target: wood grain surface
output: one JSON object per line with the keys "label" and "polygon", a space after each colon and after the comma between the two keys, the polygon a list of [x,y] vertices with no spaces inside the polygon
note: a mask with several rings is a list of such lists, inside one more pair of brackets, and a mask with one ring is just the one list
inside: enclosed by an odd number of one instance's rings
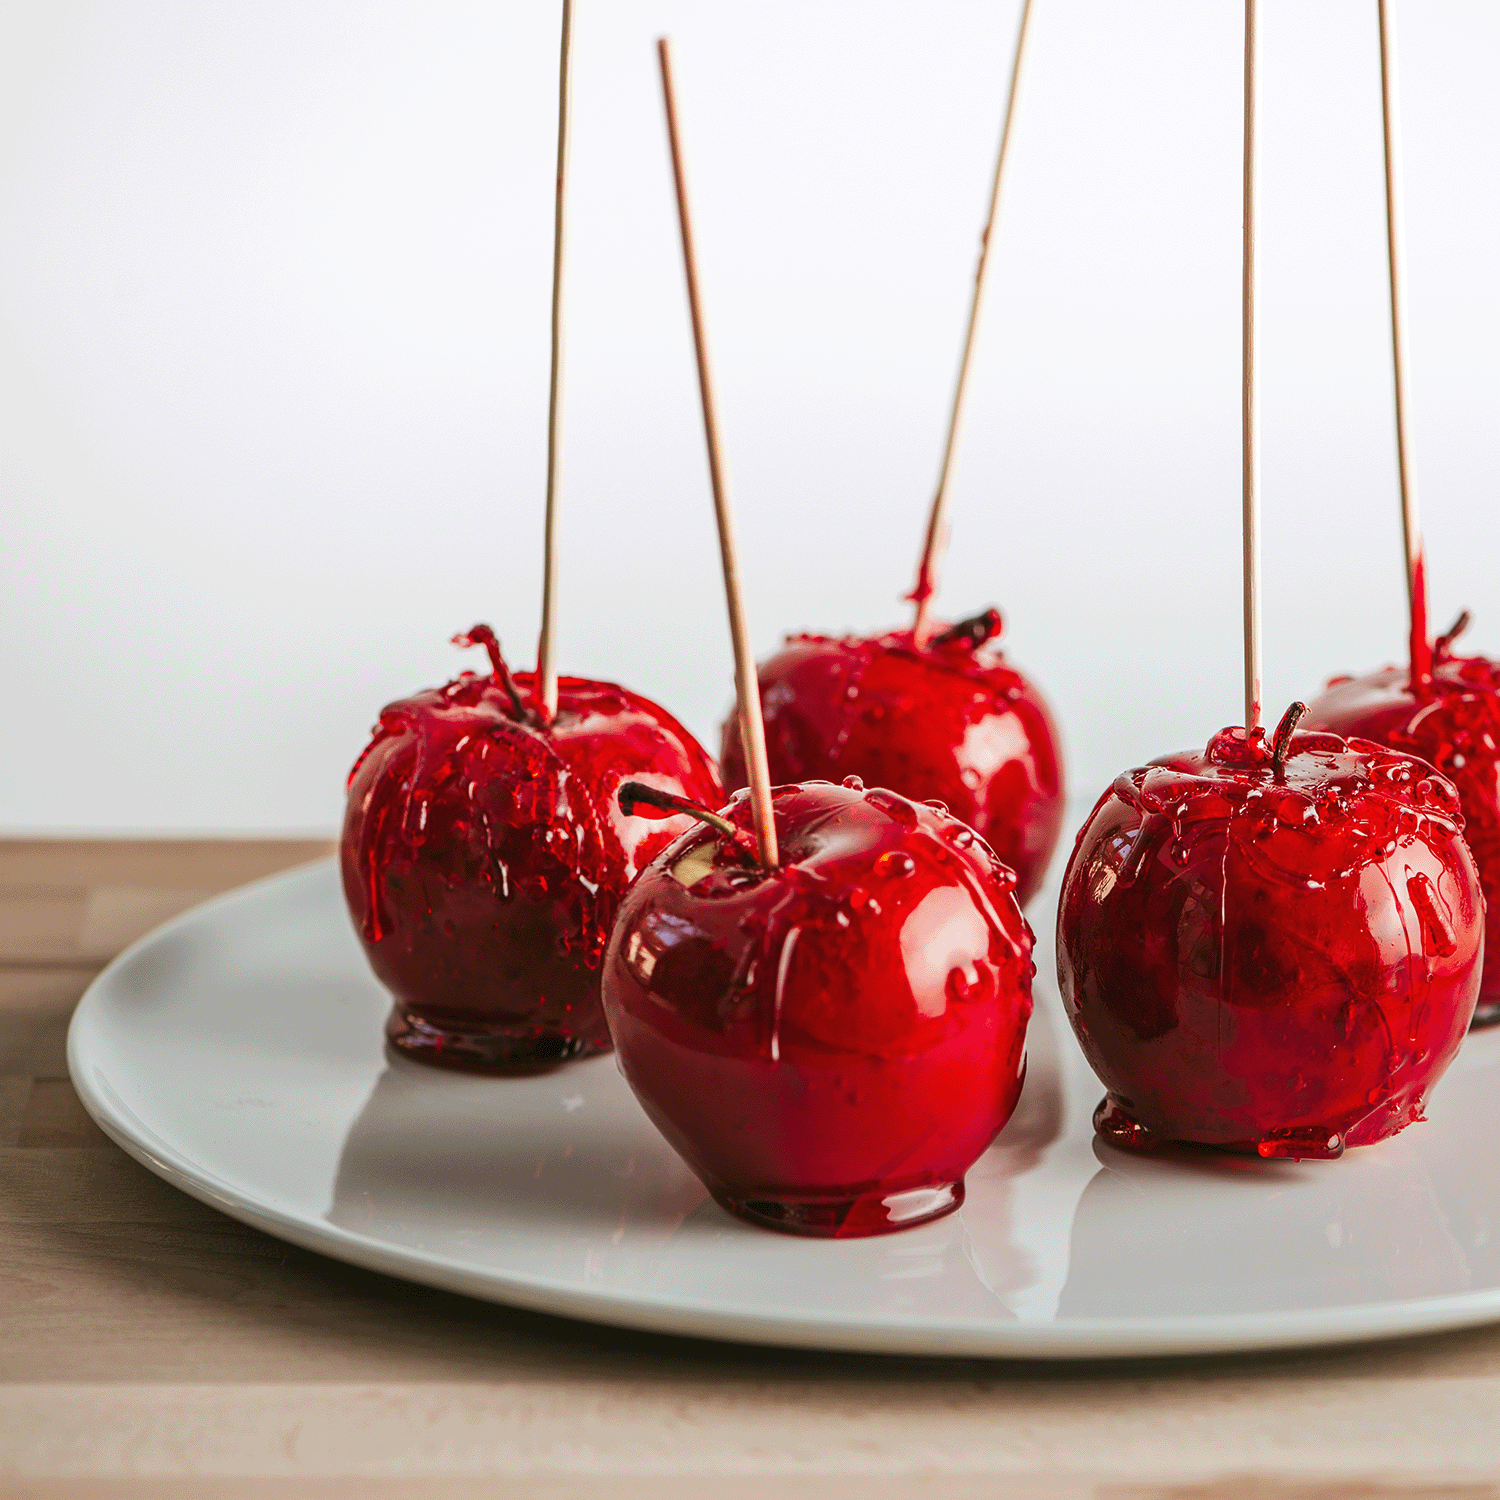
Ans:
{"label": "wood grain surface", "polygon": [[0,842],[0,1496],[23,1497],[366,1497],[370,1500],[496,1496],[739,1500],[743,1497],[1096,1497],[1100,1500],[1402,1500],[1500,1495],[1500,1329],[1338,1350],[1243,1358],[1056,1365],[813,1355],[635,1334],[495,1307],[356,1270],[261,1235],[172,1190],[111,1145],[84,1114],[67,1079],[63,1045],[70,1010],[110,954],[177,910],[238,883],[320,855],[326,846],[293,842]]}

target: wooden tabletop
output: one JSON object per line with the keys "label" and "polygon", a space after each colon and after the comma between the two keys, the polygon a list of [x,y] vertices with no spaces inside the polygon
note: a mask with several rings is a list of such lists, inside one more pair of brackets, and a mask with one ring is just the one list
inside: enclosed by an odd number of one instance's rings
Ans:
{"label": "wooden tabletop", "polygon": [[67,1079],[63,1044],[69,1013],[93,975],[124,944],[184,907],[247,880],[321,855],[327,846],[302,842],[0,842],[0,1495],[7,1497],[430,1497],[810,1497],[1081,1497],[1275,1500],[1500,1496],[1500,1328],[1363,1347],[1248,1358],[1047,1365],[816,1355],[642,1335],[490,1306],[363,1272],[264,1236],[175,1191],[119,1152],[85,1116]]}

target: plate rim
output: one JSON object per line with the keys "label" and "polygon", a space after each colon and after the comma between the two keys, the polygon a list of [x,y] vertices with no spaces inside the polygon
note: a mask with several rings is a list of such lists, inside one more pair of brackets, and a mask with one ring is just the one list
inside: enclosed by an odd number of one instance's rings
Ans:
{"label": "plate rim", "polygon": [[1283,1311],[1161,1317],[1064,1319],[1042,1322],[968,1318],[911,1320],[876,1314],[857,1321],[794,1310],[774,1316],[688,1300],[564,1284],[546,1277],[468,1266],[454,1258],[378,1241],[335,1224],[291,1214],[218,1178],[152,1131],[115,1093],[97,1058],[90,1054],[89,1027],[122,968],[152,948],[222,909],[246,903],[273,888],[334,873],[337,856],[324,856],[221,893],[179,914],[129,945],[90,981],[69,1022],[66,1059],[71,1080],[88,1115],[125,1154],[179,1190],[236,1220],[304,1249],[395,1278],[525,1310],[644,1332],[763,1346],[904,1356],[1039,1360],[1130,1359],[1240,1353],[1370,1342],[1472,1327],[1500,1319],[1500,1287],[1430,1298]]}

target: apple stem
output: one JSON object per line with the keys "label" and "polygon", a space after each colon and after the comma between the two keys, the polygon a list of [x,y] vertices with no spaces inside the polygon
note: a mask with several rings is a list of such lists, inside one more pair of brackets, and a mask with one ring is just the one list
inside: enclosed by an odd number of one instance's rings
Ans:
{"label": "apple stem", "polygon": [[1471,622],[1471,615],[1469,609],[1463,609],[1447,632],[1437,638],[1434,648],[1434,654],[1440,660],[1448,655],[1453,641],[1466,630]]}
{"label": "apple stem", "polygon": [[498,639],[490,626],[481,623],[474,626],[467,632],[452,637],[452,644],[464,648],[482,645],[490,658],[493,678],[502,685],[510,698],[512,706],[512,717],[517,723],[528,724],[534,722],[534,716],[528,712],[515,681],[503,657]]}
{"label": "apple stem", "polygon": [[1291,737],[1297,725],[1308,710],[1307,706],[1299,701],[1294,701],[1285,712],[1274,733],[1272,755],[1272,763],[1275,776],[1279,781],[1284,775],[1285,762],[1290,746]]}
{"label": "apple stem", "polygon": [[986,221],[980,239],[980,249],[974,277],[968,321],[954,391],[939,478],[931,505],[915,587],[906,599],[917,607],[912,636],[917,649],[924,647],[930,627],[930,601],[935,590],[938,559],[946,541],[947,526],[946,515],[950,477],[959,434],[976,333],[1013,124],[1033,0],[1024,0],[1020,15]]}
{"label": "apple stem", "polygon": [[740,842],[740,830],[728,820],[702,806],[687,799],[640,782],[631,781],[621,784],[616,795],[621,811],[627,816],[633,815],[636,805],[643,803],[668,812],[686,814],[715,829],[738,847]]}
{"label": "apple stem", "polygon": [[939,646],[964,642],[972,649],[977,649],[1003,631],[1003,619],[998,609],[991,607],[981,613],[955,624],[934,639],[933,644]]}

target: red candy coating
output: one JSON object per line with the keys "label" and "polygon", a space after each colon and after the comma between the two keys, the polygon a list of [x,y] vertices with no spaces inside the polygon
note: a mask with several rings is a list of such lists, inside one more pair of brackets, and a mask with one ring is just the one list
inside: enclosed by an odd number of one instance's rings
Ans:
{"label": "red candy coating", "polygon": [[[1056,728],[1041,694],[1006,661],[992,640],[1001,627],[998,612],[992,611],[946,633],[940,628],[920,650],[907,629],[867,638],[796,635],[758,669],[771,778],[776,783],[853,775],[920,800],[938,799],[983,836],[1018,877],[1017,899],[1024,905],[1039,888],[1059,835],[1064,809],[1063,775]],[[725,784],[732,790],[748,785],[737,712],[723,726],[721,757]]]}
{"label": "red candy coating", "polygon": [[1413,689],[1410,671],[1392,666],[1358,678],[1335,679],[1310,706],[1308,724],[1346,736],[1357,736],[1430,762],[1456,786],[1464,819],[1464,836],[1476,861],[1487,905],[1485,958],[1475,1025],[1500,1021],[1500,664],[1483,657],[1454,657],[1445,638],[1438,640],[1429,679]]}
{"label": "red candy coating", "polygon": [[[843,787],[820,782],[776,788],[773,804],[782,863],[764,870],[742,844],[702,826],[653,859],[624,899],[605,960],[603,995],[621,1069],[653,1122],[725,1208],[755,1222],[800,1234],[849,1237],[899,1229],[946,1213],[962,1203],[963,1175],[1010,1117],[1024,1077],[1024,1037],[1031,1010],[1031,934],[1013,896],[1014,877],[970,829],[946,813],[849,779]],[[751,829],[749,799],[741,793],[724,813],[739,830]]]}
{"label": "red candy coating", "polygon": [[341,852],[345,897],[371,966],[396,999],[387,1035],[398,1048],[437,1063],[496,1069],[534,1066],[610,1047],[599,999],[600,964],[621,895],[642,865],[693,822],[682,815],[665,821],[621,814],[614,793],[629,778],[715,805],[723,798],[712,764],[689,733],[659,706],[617,685],[565,677],[560,680],[558,716],[545,728],[529,702],[531,674],[519,674],[513,699],[496,652],[497,670],[489,678],[470,674],[384,708],[373,739],[351,773]]}
{"label": "red candy coating", "polygon": [[1483,900],[1453,786],[1418,760],[1326,733],[1294,733],[1280,773],[1263,732],[1231,729],[1214,736],[1205,753],[1169,756],[1118,778],[1083,827],[1065,876],[1058,925],[1058,970],[1064,1003],[1086,1056],[1110,1093],[1095,1120],[1102,1136],[1126,1147],[1177,1139],[1275,1156],[1328,1156],[1390,1136],[1422,1116],[1423,1100],[1457,1053],[1477,997],[1483,934]]}

